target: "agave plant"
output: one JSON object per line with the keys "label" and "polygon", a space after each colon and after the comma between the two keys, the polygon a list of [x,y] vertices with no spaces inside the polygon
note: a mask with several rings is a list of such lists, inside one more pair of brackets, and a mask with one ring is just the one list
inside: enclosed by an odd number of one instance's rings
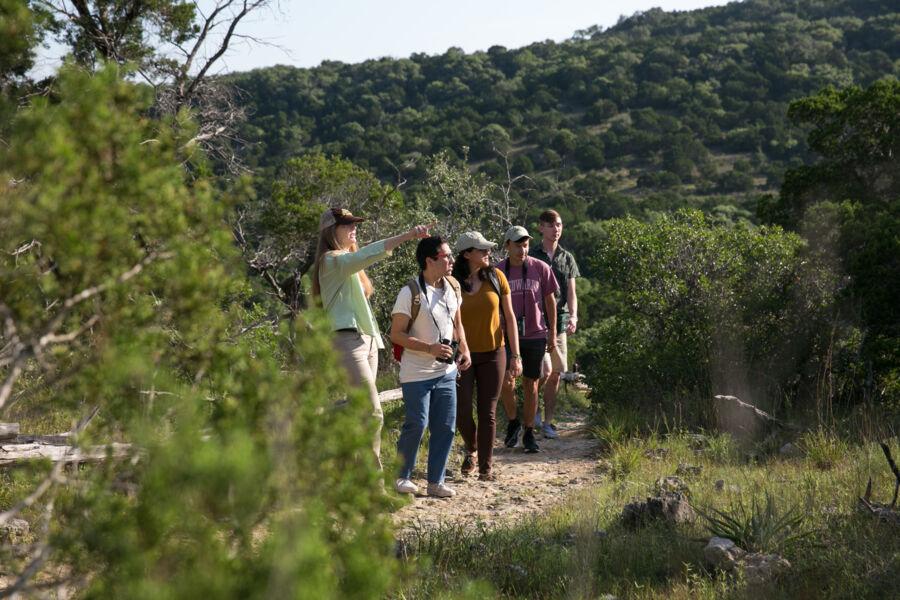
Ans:
{"label": "agave plant", "polygon": [[715,536],[730,539],[742,548],[750,552],[779,552],[789,549],[803,539],[813,534],[814,530],[806,526],[806,515],[797,504],[783,511],[777,507],[774,497],[767,490],[764,503],[754,496],[749,507],[741,500],[734,504],[727,510],[721,510],[709,507],[702,509],[694,507],[696,511],[706,522],[709,532]]}

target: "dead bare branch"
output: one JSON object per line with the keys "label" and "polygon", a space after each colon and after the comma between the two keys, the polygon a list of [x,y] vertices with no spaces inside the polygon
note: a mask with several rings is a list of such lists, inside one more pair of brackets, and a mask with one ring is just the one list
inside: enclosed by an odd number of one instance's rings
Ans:
{"label": "dead bare branch", "polygon": [[900,488],[900,470],[892,457],[890,449],[886,443],[882,442],[880,444],[886,459],[895,478],[895,483],[892,501],[890,504],[883,504],[871,501],[872,485],[872,479],[869,478],[864,496],[858,498],[859,506],[870,514],[876,517],[878,520],[900,526],[900,513],[896,509],[896,505]]}
{"label": "dead bare branch", "polygon": [[27,342],[20,342],[13,346],[10,356],[3,359],[3,364],[8,365],[10,370],[0,389],[0,410],[4,407],[12,392],[13,387],[23,371],[25,361],[32,356],[40,358],[45,347],[51,344],[71,342],[93,326],[99,317],[93,316],[75,332],[61,334],[57,332],[74,308],[83,302],[104,292],[112,287],[126,282],[140,274],[146,266],[156,261],[171,258],[174,254],[166,252],[151,252],[132,267],[114,278],[98,285],[87,288],[65,300],[56,315],[42,328],[42,332]]}
{"label": "dead bare branch", "polygon": [[12,256],[16,258],[16,264],[18,264],[18,258],[19,256],[28,252],[34,248],[40,249],[42,245],[38,240],[32,239],[31,241],[23,244],[10,253]]}
{"label": "dead bare branch", "polygon": [[893,509],[896,505],[898,498],[898,491],[900,491],[900,470],[894,461],[890,449],[886,443],[882,442],[880,444],[893,474],[894,474],[896,481],[892,500],[890,506]]}
{"label": "dead bare branch", "polygon": [[94,315],[78,329],[72,332],[65,334],[51,334],[46,336],[42,339],[43,345],[66,343],[73,341],[84,333],[92,328],[100,319],[99,315]]}

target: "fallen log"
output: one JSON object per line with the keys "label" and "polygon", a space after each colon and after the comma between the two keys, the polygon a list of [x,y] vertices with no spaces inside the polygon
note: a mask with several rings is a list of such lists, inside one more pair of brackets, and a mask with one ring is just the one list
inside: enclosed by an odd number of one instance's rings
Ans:
{"label": "fallen log", "polygon": [[74,443],[71,435],[66,432],[61,434],[44,435],[32,434],[19,434],[16,438],[6,441],[7,444],[40,444],[60,446],[70,446]]}
{"label": "fallen log", "polygon": [[48,460],[52,462],[77,463],[99,462],[111,458],[126,456],[131,450],[131,445],[124,443],[112,443],[105,446],[95,446],[84,448],[51,444],[32,443],[28,444],[6,444],[0,445],[0,468],[37,460]]}
{"label": "fallen log", "polygon": [[402,399],[402,388],[396,388],[389,390],[383,391],[379,393],[379,399],[382,403],[395,401]]}
{"label": "fallen log", "polygon": [[761,427],[766,428],[776,427],[787,430],[797,430],[797,427],[774,417],[768,413],[734,396],[726,395],[717,395],[713,397],[719,402],[714,404],[714,409],[721,429],[730,430],[737,430],[737,432],[751,433]]}

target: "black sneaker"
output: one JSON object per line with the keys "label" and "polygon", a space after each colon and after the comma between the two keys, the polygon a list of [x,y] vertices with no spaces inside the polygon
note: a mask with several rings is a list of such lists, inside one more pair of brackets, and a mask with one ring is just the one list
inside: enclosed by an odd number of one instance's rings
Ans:
{"label": "black sneaker", "polygon": [[523,444],[526,453],[536,453],[540,451],[539,447],[535,439],[534,430],[532,427],[529,427],[524,429]]}
{"label": "black sneaker", "polygon": [[521,432],[521,425],[518,419],[509,420],[505,441],[506,447],[513,448],[517,445],[520,432]]}

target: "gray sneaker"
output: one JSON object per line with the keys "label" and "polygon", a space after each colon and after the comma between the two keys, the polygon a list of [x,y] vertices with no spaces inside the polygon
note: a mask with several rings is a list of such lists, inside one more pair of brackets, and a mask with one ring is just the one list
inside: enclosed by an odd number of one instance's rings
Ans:
{"label": "gray sneaker", "polygon": [[428,496],[443,498],[450,498],[456,495],[456,491],[442,483],[429,483],[427,487],[427,492]]}
{"label": "gray sneaker", "polygon": [[554,439],[558,438],[558,434],[555,426],[551,423],[544,423],[542,429],[543,434],[544,438],[549,439]]}

